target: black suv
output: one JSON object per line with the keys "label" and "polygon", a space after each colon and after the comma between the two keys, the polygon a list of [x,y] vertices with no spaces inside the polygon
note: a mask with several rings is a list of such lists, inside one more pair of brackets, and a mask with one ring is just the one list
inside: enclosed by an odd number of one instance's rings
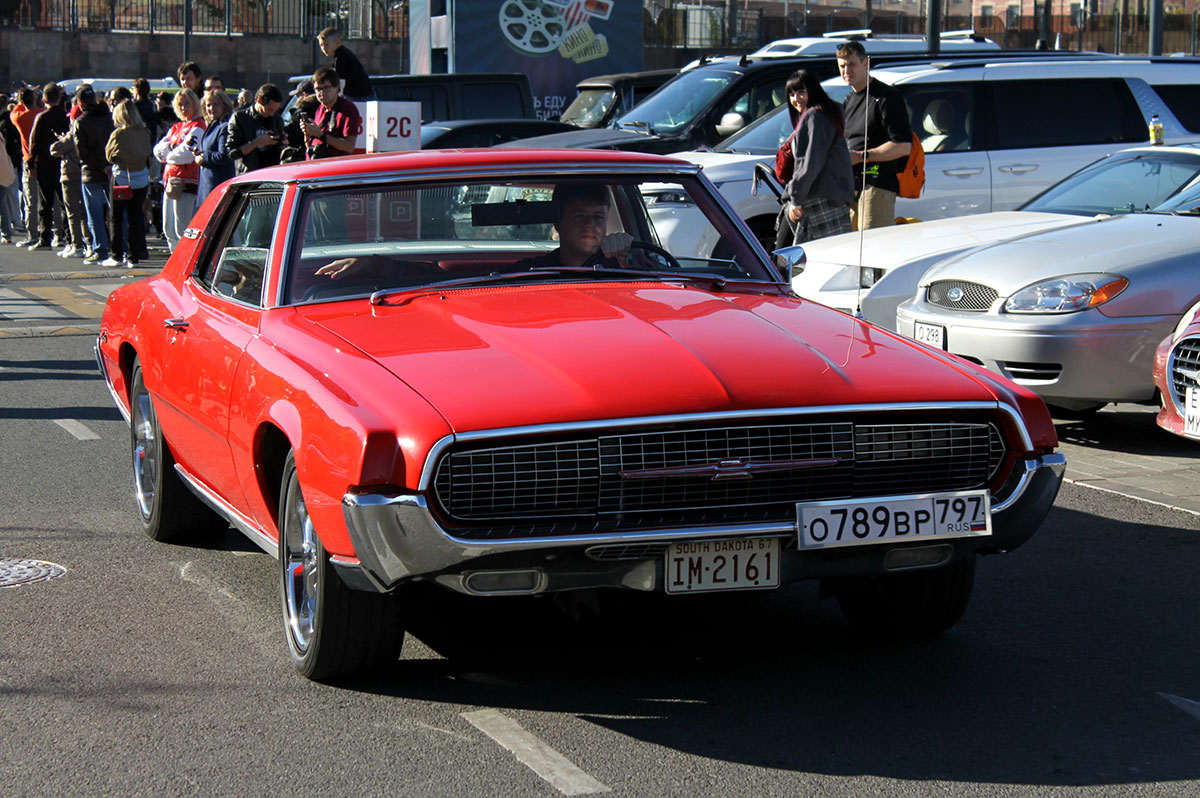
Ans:
{"label": "black suv", "polygon": [[[667,154],[684,151],[710,148],[784,102],[786,80],[797,69],[806,69],[822,80],[839,74],[836,57],[814,56],[786,58],[752,58],[747,56],[735,61],[714,61],[682,72],[629,111],[616,119],[609,128],[566,132],[522,140],[519,145],[530,147],[602,148]],[[949,60],[948,56],[906,53],[871,56],[873,65]],[[981,58],[1030,57],[1031,51],[988,51],[977,54]],[[977,56],[954,53],[953,60],[964,61]]]}
{"label": "black suv", "polygon": [[577,95],[560,116],[561,121],[583,128],[605,128],[616,118],[622,116],[644,100],[657,89],[679,73],[679,69],[660,69],[595,76],[584,79],[576,85]]}

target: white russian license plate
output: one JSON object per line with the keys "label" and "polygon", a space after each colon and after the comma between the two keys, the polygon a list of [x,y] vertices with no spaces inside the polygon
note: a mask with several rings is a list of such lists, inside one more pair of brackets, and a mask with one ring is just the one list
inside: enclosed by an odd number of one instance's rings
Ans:
{"label": "white russian license plate", "polygon": [[1187,386],[1185,394],[1184,434],[1189,437],[1200,438],[1200,389],[1195,386]]}
{"label": "white russian license plate", "polygon": [[873,499],[813,502],[799,504],[799,544],[802,549],[814,549],[942,538],[991,535],[989,495],[987,491],[959,491],[933,494]]}
{"label": "white russian license plate", "polygon": [[692,541],[672,543],[667,549],[665,564],[666,593],[691,593],[775,588],[780,585],[779,538],[742,538],[711,541]]}
{"label": "white russian license plate", "polygon": [[920,342],[939,349],[945,349],[945,327],[941,325],[933,325],[917,321],[919,322],[915,322],[914,339]]}

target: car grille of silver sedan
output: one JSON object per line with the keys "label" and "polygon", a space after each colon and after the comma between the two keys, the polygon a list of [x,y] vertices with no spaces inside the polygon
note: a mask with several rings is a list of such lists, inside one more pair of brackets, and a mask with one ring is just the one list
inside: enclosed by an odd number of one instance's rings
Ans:
{"label": "car grille of silver sedan", "polygon": [[953,280],[935,281],[928,286],[926,297],[928,302],[933,305],[963,311],[983,312],[987,310],[997,298],[998,294],[995,289],[977,283]]}
{"label": "car grille of silver sedan", "polygon": [[1197,376],[1200,372],[1200,336],[1195,336],[1182,339],[1175,346],[1171,355],[1171,380],[1172,398],[1176,406],[1183,408],[1188,385],[1200,388],[1200,380]]}
{"label": "car grille of silver sedan", "polygon": [[730,426],[644,431],[532,443],[491,441],[469,449],[451,450],[438,464],[433,482],[435,502],[456,535],[471,538],[512,538],[579,534],[664,527],[768,522],[795,518],[795,502],[977,488],[987,485],[1003,461],[1006,449],[1001,435],[992,423],[857,423],[847,422]]}

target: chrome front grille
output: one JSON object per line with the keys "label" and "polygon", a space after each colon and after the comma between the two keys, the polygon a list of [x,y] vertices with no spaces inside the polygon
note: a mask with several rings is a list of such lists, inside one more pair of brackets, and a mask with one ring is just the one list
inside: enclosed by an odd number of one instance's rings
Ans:
{"label": "chrome front grille", "polygon": [[995,289],[977,283],[953,280],[935,281],[928,286],[926,296],[930,304],[955,310],[975,312],[986,311],[997,298],[998,294]]}
{"label": "chrome front grille", "polygon": [[647,431],[532,443],[494,442],[450,450],[439,462],[432,481],[435,503],[457,536],[495,538],[579,534],[666,526],[759,523],[794,519],[796,502],[984,487],[1002,464],[1006,449],[999,431],[990,422],[857,423],[839,422],[706,427]]}
{"label": "chrome front grille", "polygon": [[1176,406],[1181,409],[1185,407],[1186,390],[1189,385],[1200,390],[1200,380],[1194,377],[1200,370],[1200,336],[1192,336],[1179,340],[1173,348],[1170,359],[1170,382],[1172,393],[1172,398]]}

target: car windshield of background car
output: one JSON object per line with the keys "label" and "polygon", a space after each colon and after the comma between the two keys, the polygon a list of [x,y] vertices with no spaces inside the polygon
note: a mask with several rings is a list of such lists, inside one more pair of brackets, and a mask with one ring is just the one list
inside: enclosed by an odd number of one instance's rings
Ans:
{"label": "car windshield of background car", "polygon": [[783,142],[792,132],[791,120],[786,104],[778,107],[713,147],[717,151],[745,153],[755,155],[774,155]]}
{"label": "car windshield of background car", "polygon": [[630,259],[624,272],[607,260],[597,265],[603,272],[557,269],[552,251],[559,246],[552,195],[561,178],[547,177],[486,182],[367,186],[343,190],[305,191],[297,218],[303,244],[294,253],[287,277],[286,303],[370,295],[376,291],[417,289],[436,284],[466,285],[509,280],[525,283],[646,278],[646,272],[672,279],[687,278],[774,282],[770,267],[740,233],[736,224],[696,179],[674,177],[671,183],[641,181],[620,176],[601,183],[609,197],[607,229],[602,234],[627,233],[636,241],[656,248],[661,240],[646,206],[661,201],[667,191],[671,201],[694,210],[692,235],[722,243],[718,256],[702,257],[684,252]]}
{"label": "car windshield of background car", "polygon": [[617,120],[613,126],[661,134],[671,134],[683,128],[708,106],[711,101],[736,79],[741,76],[739,72],[708,68],[703,68],[680,74]]}
{"label": "car windshield of background car", "polygon": [[560,120],[567,123],[583,126],[597,124],[609,110],[615,100],[616,94],[615,90],[610,87],[584,88],[561,114]]}
{"label": "car windshield of background car", "polygon": [[1166,201],[1176,196],[1183,188],[1195,183],[1200,172],[1200,153],[1147,153],[1130,157],[1114,156],[1087,167],[1055,185],[1020,208],[1024,211],[1085,215],[1130,213],[1156,209]]}

